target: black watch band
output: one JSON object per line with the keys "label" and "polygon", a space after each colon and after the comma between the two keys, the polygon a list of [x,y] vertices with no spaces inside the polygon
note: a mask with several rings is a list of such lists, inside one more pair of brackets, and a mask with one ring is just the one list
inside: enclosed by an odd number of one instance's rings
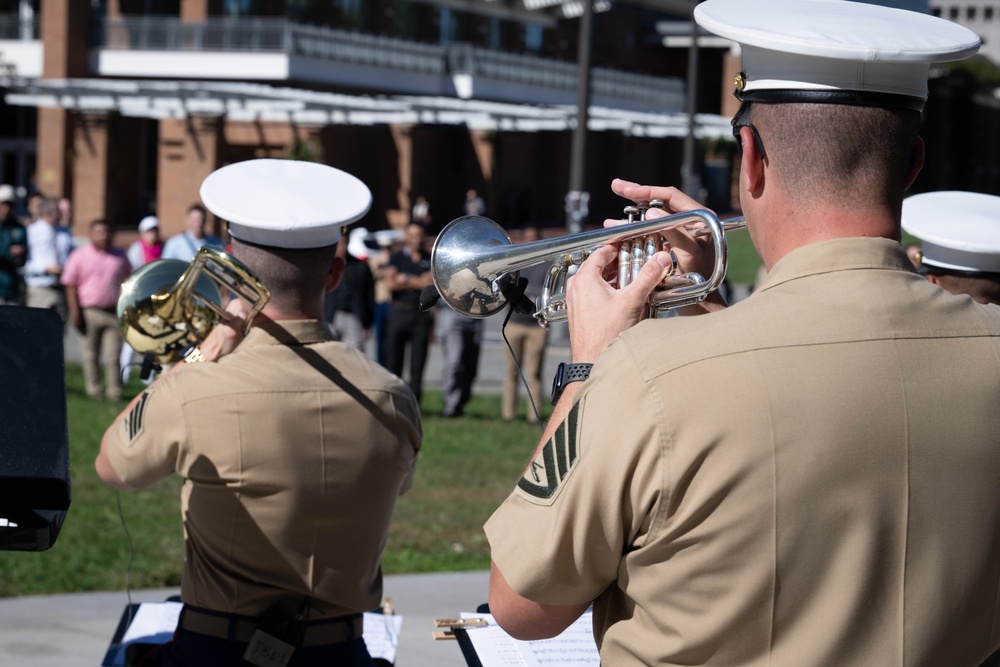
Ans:
{"label": "black watch band", "polygon": [[556,374],[553,383],[551,395],[551,404],[555,405],[558,401],[566,385],[573,382],[586,380],[589,377],[593,364],[572,364],[560,363],[557,368]]}

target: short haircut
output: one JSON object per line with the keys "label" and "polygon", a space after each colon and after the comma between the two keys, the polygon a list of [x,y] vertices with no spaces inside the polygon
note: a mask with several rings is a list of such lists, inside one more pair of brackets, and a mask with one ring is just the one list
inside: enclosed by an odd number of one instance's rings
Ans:
{"label": "short haircut", "polygon": [[91,221],[89,228],[92,229],[97,226],[102,225],[106,226],[110,229],[111,225],[106,219],[102,218],[98,218]]}
{"label": "short haircut", "polygon": [[59,216],[58,202],[56,199],[48,197],[43,197],[39,205],[38,211],[39,217],[45,217],[49,215]]}
{"label": "short haircut", "polygon": [[194,211],[197,211],[201,213],[203,219],[206,220],[208,219],[207,210],[200,204],[195,203],[187,208],[187,215]]}
{"label": "short haircut", "polygon": [[802,103],[765,104],[752,103],[750,121],[758,130],[765,151],[780,186],[793,197],[808,201],[824,201],[841,204],[857,203],[860,207],[887,206],[899,212],[919,130],[919,113],[912,110],[832,104]]}
{"label": "short haircut", "polygon": [[272,303],[287,310],[299,310],[325,293],[327,278],[334,261],[337,245],[306,249],[289,249],[258,245],[232,238],[233,254],[253,271],[270,290]]}

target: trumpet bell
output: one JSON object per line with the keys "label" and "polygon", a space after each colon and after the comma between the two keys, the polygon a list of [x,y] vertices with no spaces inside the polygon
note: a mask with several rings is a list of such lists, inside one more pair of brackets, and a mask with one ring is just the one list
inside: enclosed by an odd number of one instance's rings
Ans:
{"label": "trumpet bell", "polygon": [[[476,216],[466,216],[451,221],[444,227],[435,240],[431,253],[432,275],[435,287],[443,300],[456,311],[473,318],[484,318],[501,310],[507,302],[499,282],[505,280],[517,269],[508,263],[503,264],[501,273],[494,271],[494,262],[481,260],[487,253],[513,245],[510,236],[495,222],[487,218]],[[513,273],[514,280],[518,274]]]}
{"label": "trumpet bell", "polygon": [[156,260],[138,269],[124,281],[120,289],[117,305],[119,326],[124,340],[138,352],[151,354],[161,363],[169,364],[179,361],[186,350],[202,341],[216,324],[229,318],[225,308],[231,291],[251,303],[251,310],[246,318],[247,327],[269,298],[269,291],[248,268],[228,253],[214,248],[202,248],[191,263],[168,259]]}

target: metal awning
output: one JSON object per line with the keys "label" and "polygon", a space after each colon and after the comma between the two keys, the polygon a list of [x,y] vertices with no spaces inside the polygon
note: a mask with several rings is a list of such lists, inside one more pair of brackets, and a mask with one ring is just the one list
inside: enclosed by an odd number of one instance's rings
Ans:
{"label": "metal awning", "polygon": [[[117,112],[125,116],[155,119],[181,119],[193,116],[222,117],[237,121],[275,121],[309,125],[438,124],[465,125],[474,130],[511,131],[563,131],[575,127],[576,110],[574,105],[528,105],[431,96],[386,96],[352,95],[298,88],[239,82],[96,79],[0,79],[7,103],[12,105],[71,109],[82,112]],[[688,131],[688,116],[683,113],[646,113],[591,106],[587,127],[592,131],[617,131],[637,136],[685,136]],[[696,135],[700,137],[732,137],[729,119],[718,115],[700,114],[696,116]]]}

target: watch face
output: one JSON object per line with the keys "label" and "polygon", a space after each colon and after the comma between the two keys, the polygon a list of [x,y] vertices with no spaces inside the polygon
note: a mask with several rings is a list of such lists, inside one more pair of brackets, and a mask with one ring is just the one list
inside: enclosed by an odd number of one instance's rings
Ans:
{"label": "watch face", "polygon": [[565,363],[560,363],[557,368],[553,382],[551,393],[551,404],[555,405],[562,391],[564,374],[566,365]]}

